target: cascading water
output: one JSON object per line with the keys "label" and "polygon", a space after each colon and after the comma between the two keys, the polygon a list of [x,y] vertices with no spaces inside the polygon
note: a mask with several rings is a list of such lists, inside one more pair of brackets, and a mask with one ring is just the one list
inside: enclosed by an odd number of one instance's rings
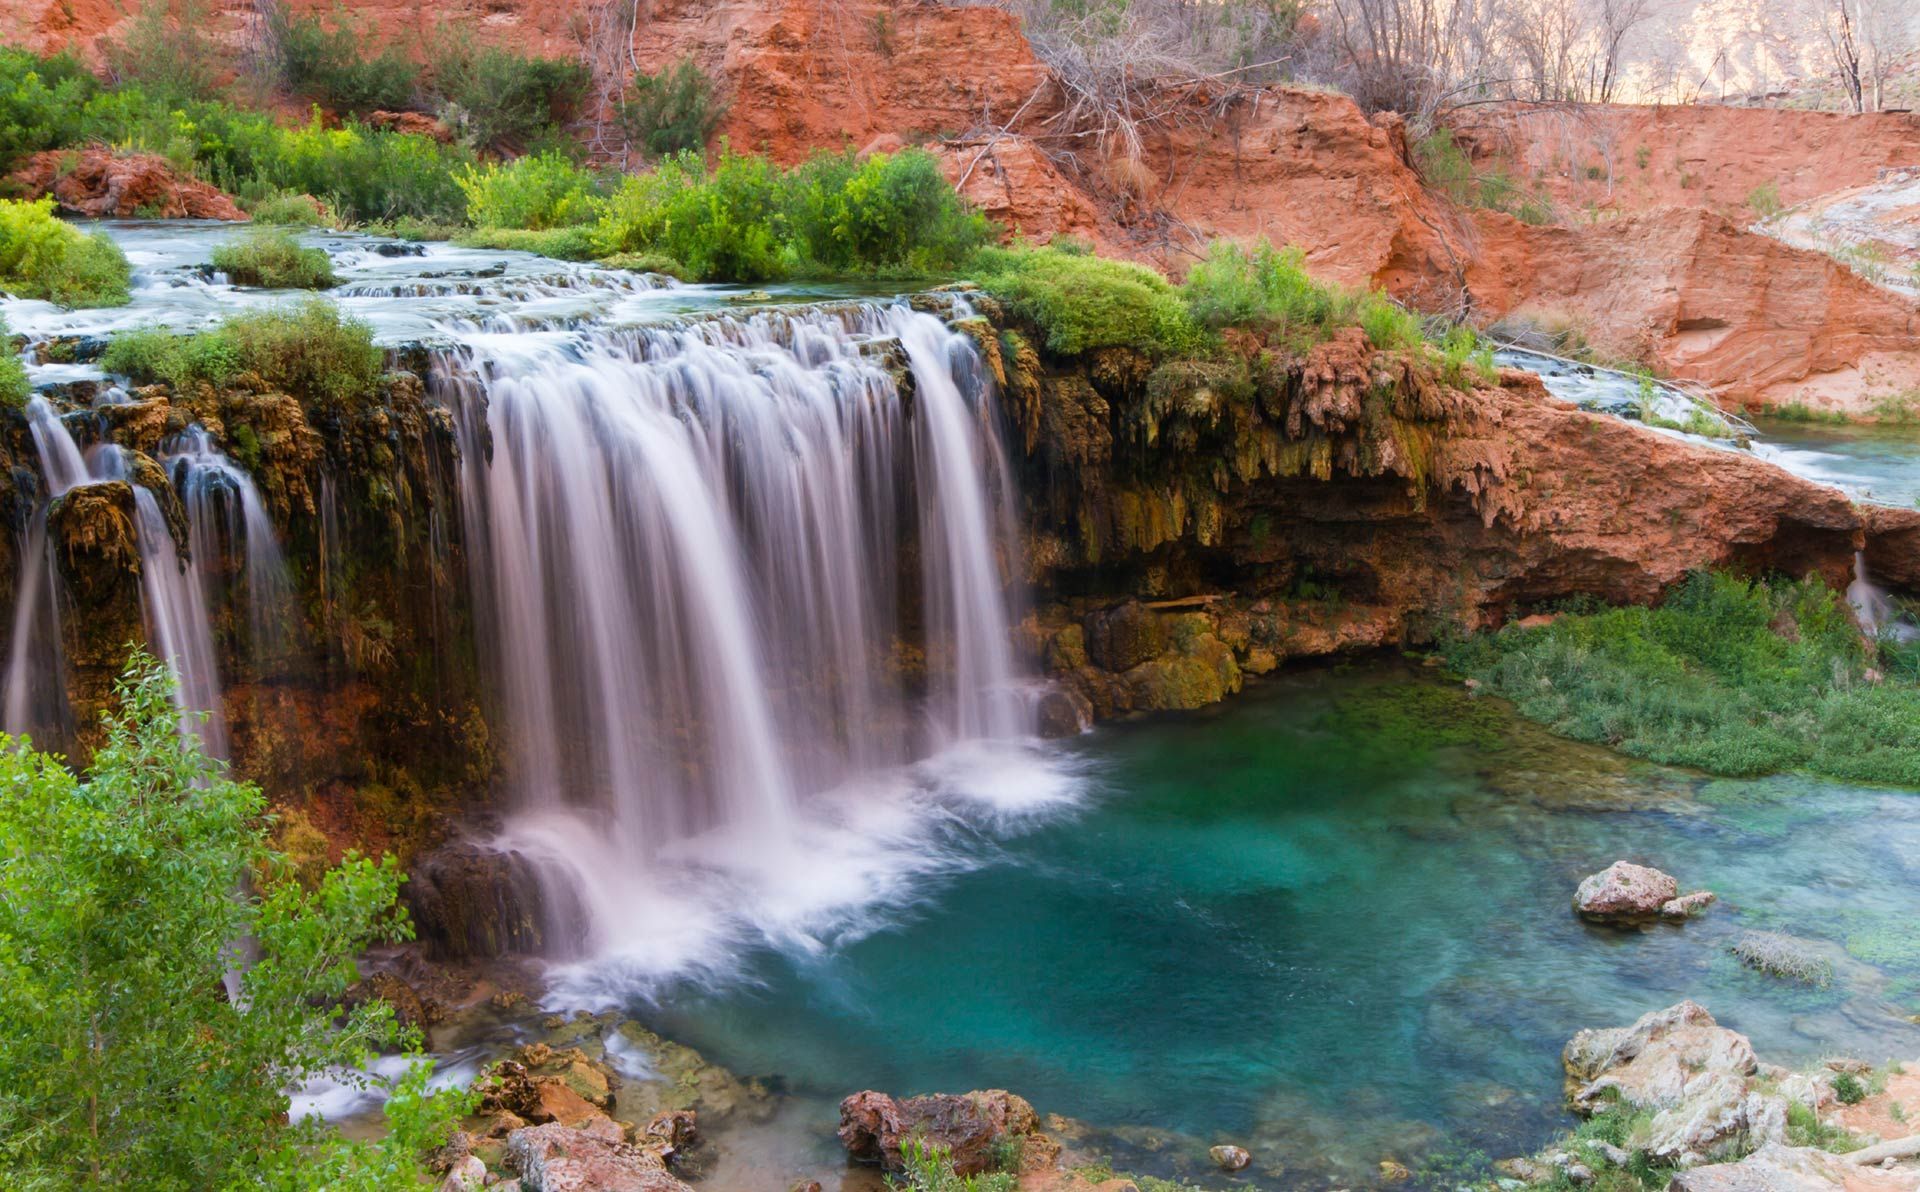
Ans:
{"label": "cascading water", "polygon": [[190,552],[206,601],[214,601],[239,587],[245,594],[248,654],[258,663],[280,656],[286,648],[292,595],[284,559],[262,496],[248,473],[215,448],[205,430],[196,424],[164,447],[160,458],[186,510]]}
{"label": "cascading water", "polygon": [[[533,858],[558,903],[578,907],[581,950],[603,958],[593,972],[629,981],[723,962],[730,945],[756,937],[808,948],[857,927],[857,909],[904,897],[907,876],[944,861],[935,837],[955,798],[999,800],[1007,810],[1049,801],[1069,788],[1031,747],[1009,625],[1004,457],[971,344],[925,313],[863,305],[541,337],[473,335],[436,364],[436,387],[454,406],[461,436],[466,538],[487,651],[501,699],[518,811],[501,841]],[[912,371],[911,398],[896,386],[888,355]]]}
{"label": "cascading water", "polygon": [[1887,636],[1901,642],[1911,641],[1920,636],[1920,629],[1904,618],[1886,590],[1872,581],[1866,567],[1864,552],[1856,551],[1853,578],[1846,591],[1848,602],[1862,631],[1870,637]]}

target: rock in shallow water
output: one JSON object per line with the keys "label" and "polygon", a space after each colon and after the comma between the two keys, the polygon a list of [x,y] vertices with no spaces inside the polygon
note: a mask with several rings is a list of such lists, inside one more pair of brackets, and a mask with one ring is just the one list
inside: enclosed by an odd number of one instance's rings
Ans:
{"label": "rock in shallow water", "polygon": [[570,1129],[554,1123],[516,1131],[507,1141],[508,1163],[518,1171],[526,1192],[692,1192],[690,1187],[669,1173],[657,1154],[597,1133]]}
{"label": "rock in shallow water", "polygon": [[1659,916],[1663,906],[1678,897],[1677,879],[1658,870],[1618,860],[1606,869],[1583,880],[1578,887],[1574,900],[1575,911],[1588,920],[1619,925],[1634,925],[1650,921]]}
{"label": "rock in shallow water", "polygon": [[1038,1131],[1038,1117],[1029,1102],[1005,1090],[984,1090],[961,1095],[931,1094],[898,1101],[882,1092],[864,1091],[843,1099],[838,1134],[852,1160],[879,1164],[889,1171],[903,1170],[902,1144],[915,1139],[950,1150],[955,1174],[967,1176],[1000,1168],[1004,1150],[1009,1144],[1019,1145],[1024,1163],[1050,1159],[1058,1146]]}
{"label": "rock in shallow water", "polygon": [[1233,1145],[1220,1145],[1210,1148],[1209,1154],[1215,1164],[1225,1171],[1236,1172],[1245,1168],[1251,1163],[1251,1156],[1246,1149]]}

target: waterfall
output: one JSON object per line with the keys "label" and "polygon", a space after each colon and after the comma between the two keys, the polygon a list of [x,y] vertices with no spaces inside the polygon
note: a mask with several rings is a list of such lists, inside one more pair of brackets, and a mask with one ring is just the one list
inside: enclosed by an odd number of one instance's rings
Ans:
{"label": "waterfall", "polygon": [[261,494],[248,473],[213,446],[205,430],[196,424],[164,446],[160,458],[185,508],[189,529],[189,549],[206,600],[213,603],[238,587],[245,591],[247,637],[245,650],[257,665],[283,655],[286,648],[292,593],[282,552]]}
{"label": "waterfall", "polygon": [[1870,637],[1886,635],[1900,642],[1912,641],[1920,630],[1903,618],[1886,590],[1872,581],[1866,567],[1864,553],[1855,551],[1854,578],[1847,588],[1847,600],[1863,633]]}
{"label": "waterfall", "polygon": [[[538,336],[476,335],[435,361],[435,389],[452,405],[461,439],[463,516],[485,661],[499,699],[515,814],[501,842],[533,858],[560,904],[581,906],[577,945],[653,974],[685,967],[731,931],[812,947],[845,925],[842,913],[893,895],[905,874],[938,858],[908,807],[936,792],[1019,804],[1063,789],[1031,744],[1021,677],[1014,663],[1006,575],[1014,547],[1004,503],[1010,487],[993,409],[972,344],[926,313],[863,305]],[[969,753],[972,778],[938,762]],[[894,380],[901,365],[913,378],[909,395]]]}
{"label": "waterfall", "polygon": [[[278,650],[290,593],[283,560],[259,494],[247,475],[214,449],[198,426],[170,445],[163,457],[187,511],[192,568],[183,563],[158,497],[134,479],[127,452],[112,444],[95,447],[89,459],[46,398],[34,397],[25,410],[51,498],[81,485],[113,480],[129,481],[135,505],[135,533],[140,557],[142,611],[149,643],[176,676],[175,700],[184,726],[192,723],[210,757],[227,758],[229,751],[209,601],[228,583],[229,571],[222,562],[238,544],[244,551],[243,573],[249,610],[249,646],[257,653]],[[6,671],[4,716],[9,732],[67,729],[65,661],[61,650],[57,585],[46,533],[46,507],[34,510],[21,542],[21,573]]]}

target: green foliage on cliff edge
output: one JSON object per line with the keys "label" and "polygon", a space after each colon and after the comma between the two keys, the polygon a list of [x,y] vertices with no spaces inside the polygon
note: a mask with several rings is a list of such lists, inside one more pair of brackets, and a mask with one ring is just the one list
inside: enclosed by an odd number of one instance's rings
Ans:
{"label": "green foliage on cliff edge", "polygon": [[377,393],[384,364],[384,352],[373,343],[371,329],[362,321],[344,316],[326,299],[315,297],[298,303],[247,312],[231,317],[214,329],[185,336],[162,329],[133,330],[116,335],[100,359],[102,369],[140,383],[163,382],[177,388],[203,383],[218,388],[252,374],[262,384],[310,403],[339,404],[369,399]]}
{"label": "green foliage on cliff edge", "polygon": [[4,318],[0,316],[0,406],[17,408],[25,404],[31,394],[31,386],[24,363],[13,348],[11,332]]}
{"label": "green foliage on cliff edge", "polygon": [[[1703,572],[1689,579],[1658,608],[1630,607],[1568,613],[1539,628],[1510,627],[1453,643],[1445,650],[1450,666],[1517,704],[1523,713],[1572,738],[1610,745],[1637,756],[1739,777],[1799,769],[1839,780],[1920,787],[1920,686],[1909,647],[1863,641],[1844,599],[1817,580],[1769,582]],[[1885,674],[1876,682],[1866,673],[1875,666]]]}
{"label": "green foliage on cliff edge", "polygon": [[[357,976],[354,959],[366,946],[411,934],[395,899],[402,877],[391,858],[378,863],[351,854],[308,888],[286,878],[283,859],[270,848],[259,790],[229,780],[178,727],[168,671],[151,657],[138,656],[118,688],[118,708],[105,719],[105,739],[84,779],[12,738],[0,740],[0,1166],[9,1189],[396,1188],[419,1183],[419,1149],[442,1141],[468,1099],[427,1093],[424,1062],[403,1081],[388,1115],[396,1131],[379,1144],[347,1144],[313,1123],[287,1123],[287,1088],[336,1065],[364,1066],[374,1048],[396,1043],[417,1054],[418,1037],[397,1027],[391,1007],[375,1000],[342,1010],[340,999]],[[242,939],[252,953],[231,999],[223,982]]]}

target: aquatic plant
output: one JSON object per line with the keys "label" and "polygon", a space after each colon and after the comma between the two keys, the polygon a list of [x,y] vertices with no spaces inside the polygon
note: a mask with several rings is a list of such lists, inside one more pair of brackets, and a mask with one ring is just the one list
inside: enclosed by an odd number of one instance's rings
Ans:
{"label": "aquatic plant", "polygon": [[1838,779],[1920,787],[1920,746],[1910,729],[1920,718],[1920,685],[1895,674],[1870,682],[1868,649],[1843,598],[1820,581],[1751,580],[1727,574],[1697,574],[1687,580],[1658,608],[1632,607],[1565,615],[1540,628],[1508,627],[1496,633],[1458,640],[1444,648],[1451,667],[1515,702],[1523,713],[1570,737],[1610,745],[1637,756],[1740,777],[1798,769]]}
{"label": "aquatic plant", "polygon": [[237,285],[276,289],[327,289],[338,284],[327,253],[321,249],[302,246],[292,233],[280,228],[253,230],[237,240],[216,247],[211,254],[211,262],[214,268],[226,274]]}
{"label": "aquatic plant", "polygon": [[124,306],[130,299],[130,267],[123,253],[105,233],[85,234],[55,216],[53,201],[49,198],[32,201],[0,200],[0,288],[23,297],[42,299],[71,307]]}
{"label": "aquatic plant", "polygon": [[1832,979],[1832,967],[1830,961],[1816,953],[1808,942],[1787,934],[1768,931],[1749,931],[1734,941],[1728,948],[1742,963],[1763,973],[1819,986],[1826,986]]}
{"label": "aquatic plant", "polygon": [[[166,1191],[222,1187],[372,1189],[411,1186],[422,1177],[421,1150],[443,1142],[469,1098],[427,1090],[431,1063],[415,1063],[388,1110],[394,1134],[378,1143],[350,1145],[314,1123],[288,1123],[286,1088],[329,1068],[364,1066],[375,1049],[396,1043],[418,1057],[418,1032],[401,1029],[385,1002],[340,1006],[363,948],[411,935],[395,901],[402,874],[391,857],[378,862],[350,853],[308,889],[289,879],[268,841],[264,802],[257,788],[229,780],[192,733],[180,733],[168,669],[150,656],[137,655],[116,689],[117,701],[85,777],[9,738],[0,754],[0,1041],[1,1165],[18,1187],[138,1187]],[[239,976],[243,996],[232,998],[218,978],[237,939],[253,940],[258,958]],[[234,896],[251,875],[257,894]]]}

